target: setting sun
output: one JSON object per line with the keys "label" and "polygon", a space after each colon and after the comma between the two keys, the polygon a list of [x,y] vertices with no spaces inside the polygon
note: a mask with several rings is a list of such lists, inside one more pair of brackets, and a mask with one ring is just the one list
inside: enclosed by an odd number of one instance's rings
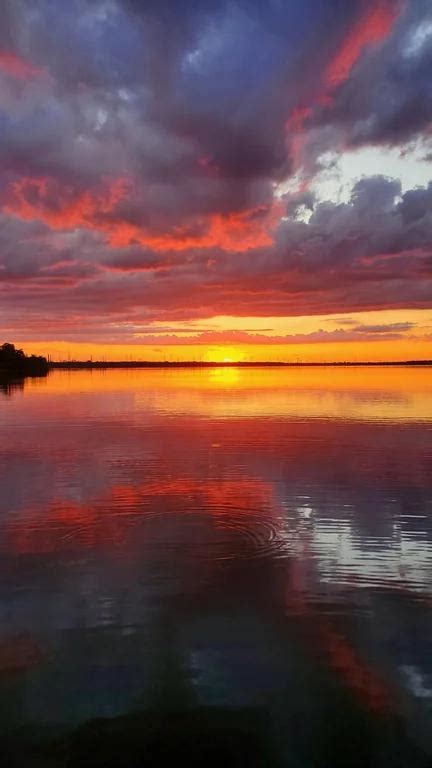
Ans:
{"label": "setting sun", "polygon": [[244,362],[247,354],[241,349],[233,347],[223,346],[215,346],[208,348],[203,356],[203,360],[207,362],[229,364]]}

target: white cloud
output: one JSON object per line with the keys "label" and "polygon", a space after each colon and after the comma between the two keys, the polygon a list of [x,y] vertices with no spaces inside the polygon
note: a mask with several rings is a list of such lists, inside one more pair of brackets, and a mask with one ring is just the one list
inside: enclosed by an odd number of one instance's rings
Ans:
{"label": "white cloud", "polygon": [[352,188],[357,181],[365,176],[382,175],[400,180],[403,194],[407,190],[420,186],[426,186],[432,179],[432,163],[425,159],[427,149],[424,142],[419,142],[401,148],[391,147],[364,147],[339,154],[326,152],[320,159],[324,169],[316,175],[312,185],[312,189],[320,201],[345,202],[349,200]]}

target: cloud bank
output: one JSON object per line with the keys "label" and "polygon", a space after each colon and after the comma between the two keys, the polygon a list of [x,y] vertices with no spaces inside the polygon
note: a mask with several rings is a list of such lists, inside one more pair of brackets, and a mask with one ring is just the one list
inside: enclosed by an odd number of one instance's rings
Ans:
{"label": "cloud bank", "polygon": [[[367,167],[345,202],[318,199],[313,183],[326,155],[362,147],[399,147],[403,154],[422,143],[427,164],[432,114],[432,12],[427,0],[307,0],[303,3],[227,1],[121,0],[5,1],[0,41],[0,325],[14,338],[64,338],[135,341],[142,326],[218,316],[277,316],[342,313],[373,309],[430,307],[432,294],[432,184],[403,192],[398,178],[377,176]],[[371,328],[356,332],[371,337],[381,333]],[[386,328],[386,335],[404,331]]]}

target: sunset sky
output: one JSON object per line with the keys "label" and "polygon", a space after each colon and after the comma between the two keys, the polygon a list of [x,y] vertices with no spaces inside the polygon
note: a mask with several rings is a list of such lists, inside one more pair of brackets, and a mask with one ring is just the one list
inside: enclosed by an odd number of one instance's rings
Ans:
{"label": "sunset sky", "polygon": [[80,359],[327,360],[381,360],[432,357],[432,0],[138,0],[3,0],[0,33],[0,341],[11,341],[27,351]]}

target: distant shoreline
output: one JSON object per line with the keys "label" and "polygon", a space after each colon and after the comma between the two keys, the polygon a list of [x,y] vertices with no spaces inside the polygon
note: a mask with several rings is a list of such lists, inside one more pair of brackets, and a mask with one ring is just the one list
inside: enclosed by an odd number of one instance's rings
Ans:
{"label": "distant shoreline", "polygon": [[179,368],[194,369],[237,368],[287,368],[356,367],[432,367],[432,360],[409,360],[407,361],[372,362],[269,362],[247,362],[243,361],[239,362],[170,361],[70,361],[50,362],[48,368],[69,370],[90,369],[102,370],[109,369],[135,369],[139,368],[164,369],[175,369]]}

